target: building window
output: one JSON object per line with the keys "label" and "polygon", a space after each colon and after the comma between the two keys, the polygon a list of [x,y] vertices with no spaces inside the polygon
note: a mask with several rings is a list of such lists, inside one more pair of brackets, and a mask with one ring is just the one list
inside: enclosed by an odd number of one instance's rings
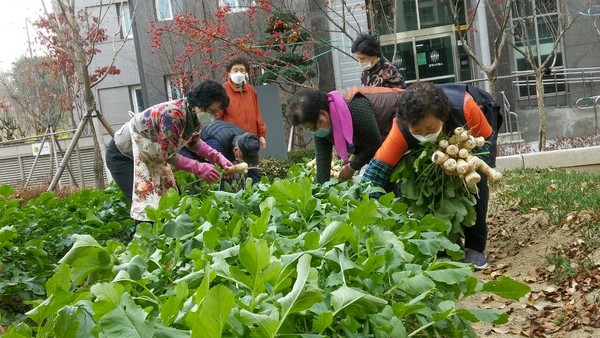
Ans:
{"label": "building window", "polygon": [[137,85],[139,86],[134,86],[130,87],[131,102],[132,110],[136,114],[143,111],[145,107],[144,108],[141,86]]}
{"label": "building window", "polygon": [[183,98],[183,94],[181,89],[179,85],[178,86],[179,81],[176,78],[172,77],[168,77],[166,80],[167,96],[168,100],[173,100]]}
{"label": "building window", "polygon": [[455,19],[450,8],[450,1],[414,0],[368,0],[367,3],[370,9],[370,28],[373,33],[377,35],[382,35],[405,32],[433,27],[455,24],[455,20],[462,24],[466,23],[466,12],[464,0],[452,0],[455,4],[460,3],[458,6],[459,10],[458,17]]}
{"label": "building window", "polygon": [[[554,52],[553,59],[547,64],[554,69],[559,69],[563,67],[563,60],[562,45],[558,44],[556,50],[552,50],[556,37],[557,32],[561,29],[558,10],[556,0],[549,0],[545,1],[537,0],[526,0],[522,6],[514,6],[512,11],[515,43],[519,48],[526,51],[534,56],[536,67],[549,57]],[[519,92],[520,96],[530,96],[536,93],[534,76],[524,76],[519,78]],[[553,77],[546,77],[544,80],[544,89],[545,93],[551,93],[564,92],[566,88],[564,83],[557,83],[558,77],[563,77],[558,75],[557,78]],[[532,71],[532,67],[528,60],[519,52],[515,52],[515,63],[518,72],[528,72]]]}
{"label": "building window", "polygon": [[123,2],[116,4],[119,15],[120,35],[122,39],[132,39],[132,23],[129,6],[127,2]]}
{"label": "building window", "polygon": [[220,7],[224,7],[229,6],[230,10],[233,12],[247,11],[250,7],[255,5],[253,0],[219,0],[219,5]]}
{"label": "building window", "polygon": [[156,0],[155,5],[156,7],[157,19],[162,21],[167,20],[172,20],[176,14],[182,13],[183,9],[183,0]]}

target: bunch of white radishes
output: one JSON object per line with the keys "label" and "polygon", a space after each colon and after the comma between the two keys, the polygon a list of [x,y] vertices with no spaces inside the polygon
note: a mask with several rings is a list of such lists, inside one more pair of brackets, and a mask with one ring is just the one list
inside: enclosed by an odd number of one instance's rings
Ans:
{"label": "bunch of white radishes", "polygon": [[457,127],[448,139],[443,139],[438,142],[439,149],[432,154],[432,161],[437,164],[441,165],[445,173],[450,176],[457,176],[464,180],[467,185],[476,185],[481,179],[480,173],[486,175],[491,182],[498,182],[502,177],[502,173],[492,168],[486,163],[472,153],[475,148],[484,146],[486,141],[484,137],[474,137],[469,130],[462,127]]}

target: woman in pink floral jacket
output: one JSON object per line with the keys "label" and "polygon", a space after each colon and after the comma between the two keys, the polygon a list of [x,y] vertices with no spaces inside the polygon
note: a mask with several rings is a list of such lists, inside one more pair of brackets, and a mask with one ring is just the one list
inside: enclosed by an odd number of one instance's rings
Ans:
{"label": "woman in pink floral jacket", "polygon": [[139,221],[149,221],[145,210],[147,206],[157,207],[159,199],[168,188],[176,187],[172,167],[193,173],[210,182],[217,181],[221,176],[212,164],[193,160],[177,154],[184,145],[200,156],[224,168],[229,168],[233,164],[222,155],[200,139],[198,132],[201,126],[198,115],[204,112],[214,114],[228,106],[229,100],[225,91],[219,83],[212,81],[205,81],[191,90],[184,98],[157,104],[134,116],[116,132],[107,149],[106,162],[114,180],[128,198],[132,200],[131,217]]}

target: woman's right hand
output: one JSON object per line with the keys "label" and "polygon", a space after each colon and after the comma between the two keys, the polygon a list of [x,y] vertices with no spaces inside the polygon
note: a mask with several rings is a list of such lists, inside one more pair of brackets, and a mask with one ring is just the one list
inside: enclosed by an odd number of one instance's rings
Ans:
{"label": "woman's right hand", "polygon": [[203,178],[207,181],[210,182],[215,182],[219,180],[220,176],[219,172],[215,169],[214,165],[213,165],[209,163],[204,163],[196,162],[193,166],[192,171],[194,174]]}
{"label": "woman's right hand", "polygon": [[190,159],[182,155],[178,155],[177,160],[175,167],[192,173],[203,178],[209,182],[214,182],[220,179],[220,175],[219,173],[212,164],[206,163],[202,163],[192,159]]}

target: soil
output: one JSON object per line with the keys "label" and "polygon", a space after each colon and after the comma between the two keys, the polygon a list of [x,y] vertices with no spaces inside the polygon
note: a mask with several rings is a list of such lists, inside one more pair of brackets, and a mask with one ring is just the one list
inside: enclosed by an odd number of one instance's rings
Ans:
{"label": "soil", "polygon": [[[600,251],[598,243],[593,244],[583,239],[582,228],[589,224],[597,224],[600,214],[599,210],[570,215],[559,225],[551,225],[548,217],[542,210],[531,210],[525,214],[519,213],[513,205],[501,205],[494,196],[498,193],[492,189],[490,197],[488,217],[489,234],[486,253],[489,265],[486,270],[476,272],[475,276],[482,282],[493,280],[502,275],[510,277],[528,285],[532,291],[518,301],[507,300],[492,294],[478,294],[461,300],[458,305],[462,307],[477,307],[505,312],[509,314],[509,320],[507,324],[497,325],[475,322],[473,326],[479,337],[558,337],[573,338],[600,337],[600,312],[598,308],[600,284]],[[556,251],[572,262],[573,276],[567,278],[560,264],[551,265],[546,257],[555,257]]]}

